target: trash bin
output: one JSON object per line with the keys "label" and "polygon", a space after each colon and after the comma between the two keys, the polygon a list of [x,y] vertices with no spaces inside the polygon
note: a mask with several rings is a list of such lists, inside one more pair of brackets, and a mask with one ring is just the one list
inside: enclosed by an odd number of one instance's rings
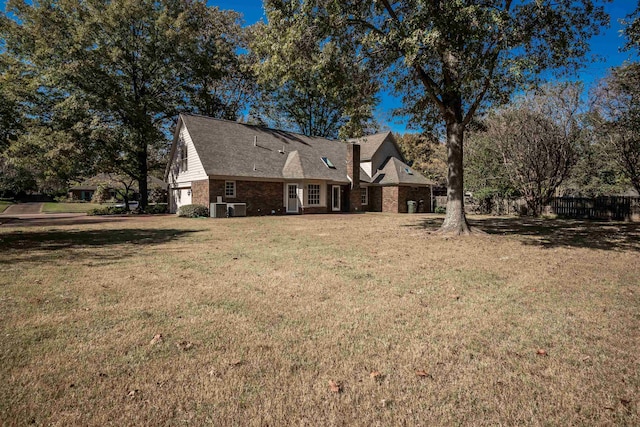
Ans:
{"label": "trash bin", "polygon": [[408,208],[408,212],[409,214],[413,214],[416,213],[417,204],[416,201],[407,201]]}

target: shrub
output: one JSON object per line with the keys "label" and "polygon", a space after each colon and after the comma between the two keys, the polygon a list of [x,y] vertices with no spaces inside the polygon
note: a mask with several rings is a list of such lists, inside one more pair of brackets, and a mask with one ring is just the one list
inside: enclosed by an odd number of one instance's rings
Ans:
{"label": "shrub", "polygon": [[158,204],[159,203],[166,203],[167,201],[167,196],[166,191],[158,188],[153,188],[148,191],[148,198],[149,202]]}
{"label": "shrub", "polygon": [[124,207],[109,206],[105,207],[92,209],[87,212],[87,215],[120,215],[127,214],[127,211]]}
{"label": "shrub", "polygon": [[208,217],[209,213],[208,208],[202,205],[194,204],[186,205],[182,206],[178,209],[177,216],[180,217],[192,218],[203,217]]}
{"label": "shrub", "polygon": [[434,211],[437,214],[445,214],[446,212],[446,207],[444,206],[437,206]]}
{"label": "shrub", "polygon": [[100,204],[105,202],[111,198],[111,196],[108,188],[106,184],[99,184],[97,188],[93,194],[91,202],[94,203],[98,203]]}
{"label": "shrub", "polygon": [[146,213],[151,214],[163,214],[168,213],[168,205],[166,204],[158,204],[160,203],[153,205],[148,205],[145,211]]}

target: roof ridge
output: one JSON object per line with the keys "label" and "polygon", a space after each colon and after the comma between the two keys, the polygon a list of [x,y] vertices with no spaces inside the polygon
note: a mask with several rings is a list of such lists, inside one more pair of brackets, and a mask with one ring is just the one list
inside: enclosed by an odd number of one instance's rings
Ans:
{"label": "roof ridge", "polygon": [[271,131],[291,134],[308,138],[321,139],[333,142],[346,142],[346,141],[327,138],[327,137],[307,135],[299,132],[296,132],[283,129],[278,129],[267,126],[262,125],[224,119],[193,113],[178,113],[182,116],[189,116],[206,119],[233,124],[237,124],[261,129]]}

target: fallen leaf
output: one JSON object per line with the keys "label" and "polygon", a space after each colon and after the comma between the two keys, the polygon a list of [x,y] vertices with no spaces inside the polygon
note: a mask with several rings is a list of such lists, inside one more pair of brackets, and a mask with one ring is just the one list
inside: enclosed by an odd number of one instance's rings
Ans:
{"label": "fallen leaf", "polygon": [[430,374],[424,370],[417,370],[416,373],[417,376],[422,377],[430,377]]}
{"label": "fallen leaf", "polygon": [[184,351],[186,351],[191,349],[195,346],[194,345],[192,342],[188,341],[182,341],[176,344],[178,348]]}
{"label": "fallen leaf", "polygon": [[373,371],[370,373],[370,377],[375,380],[381,379],[381,372],[377,371]]}
{"label": "fallen leaf", "polygon": [[239,359],[234,361],[233,361],[228,365],[233,366],[238,366],[242,365],[243,361]]}
{"label": "fallen leaf", "polygon": [[332,380],[330,380],[329,383],[329,385],[331,392],[336,393],[340,393],[342,390],[342,385]]}
{"label": "fallen leaf", "polygon": [[163,335],[161,334],[156,334],[150,342],[150,345],[155,345],[160,343],[163,342]]}
{"label": "fallen leaf", "polygon": [[538,349],[536,353],[541,356],[548,356],[547,352],[545,351],[547,350],[542,349]]}
{"label": "fallen leaf", "polygon": [[134,389],[130,391],[129,392],[127,395],[129,398],[134,398],[141,392],[137,389]]}
{"label": "fallen leaf", "polygon": [[450,297],[453,299],[458,300],[460,299],[460,295],[454,294],[453,293]]}

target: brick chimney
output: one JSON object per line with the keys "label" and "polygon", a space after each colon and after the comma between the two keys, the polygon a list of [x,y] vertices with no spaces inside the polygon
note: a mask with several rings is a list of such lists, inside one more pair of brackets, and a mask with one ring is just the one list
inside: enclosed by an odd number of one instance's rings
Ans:
{"label": "brick chimney", "polygon": [[360,183],[360,150],[361,148],[359,144],[347,143],[347,173],[352,181],[351,188],[349,194],[349,204],[350,212],[358,212],[362,211]]}

